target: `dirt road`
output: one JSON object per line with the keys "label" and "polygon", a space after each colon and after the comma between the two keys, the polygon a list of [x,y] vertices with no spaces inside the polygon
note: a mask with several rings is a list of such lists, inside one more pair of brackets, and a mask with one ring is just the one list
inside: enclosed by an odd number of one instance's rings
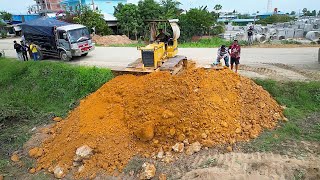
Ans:
{"label": "dirt road", "polygon": [[[312,47],[307,48],[243,48],[241,58],[241,63],[242,65],[240,73],[248,77],[269,78],[283,80],[320,80],[320,65],[317,60],[318,56],[318,48]],[[86,57],[76,58],[69,63],[74,64],[90,66],[106,67],[114,69],[121,69],[126,67],[130,63],[140,57],[140,53],[136,48],[118,47],[96,47],[96,50],[91,53]],[[216,56],[217,48],[179,48],[179,54],[187,56],[190,59],[196,61],[199,66],[204,66],[213,63]],[[16,56],[12,43],[14,39],[5,39],[0,41],[0,50],[5,49],[6,56],[11,57],[16,57]]]}

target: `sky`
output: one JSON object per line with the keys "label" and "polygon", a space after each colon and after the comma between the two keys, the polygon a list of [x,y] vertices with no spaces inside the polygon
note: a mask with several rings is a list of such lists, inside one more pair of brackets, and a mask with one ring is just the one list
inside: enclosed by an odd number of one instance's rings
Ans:
{"label": "sky", "polygon": [[[213,10],[214,5],[221,4],[223,8],[222,11],[231,11],[235,10],[242,13],[253,13],[258,11],[263,12],[267,11],[267,0],[179,0],[182,4],[179,8],[186,9],[196,7],[205,6],[207,5],[210,11]],[[303,8],[314,10],[316,7],[318,12],[320,9],[320,0],[273,0],[273,8],[277,7],[280,11],[285,12],[289,12],[294,11],[298,12],[300,10],[301,12]],[[27,7],[34,4],[35,0],[0,0],[0,10],[4,10],[13,13],[18,14],[27,12]],[[128,2],[133,3],[137,3],[139,0],[128,0]]]}

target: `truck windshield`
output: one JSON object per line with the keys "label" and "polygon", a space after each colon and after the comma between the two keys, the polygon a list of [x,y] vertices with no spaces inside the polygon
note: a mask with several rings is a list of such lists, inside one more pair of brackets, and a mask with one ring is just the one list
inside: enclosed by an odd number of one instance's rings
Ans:
{"label": "truck windshield", "polygon": [[90,35],[87,28],[83,28],[79,29],[76,29],[68,31],[70,38],[70,42],[73,43],[84,41],[90,39]]}

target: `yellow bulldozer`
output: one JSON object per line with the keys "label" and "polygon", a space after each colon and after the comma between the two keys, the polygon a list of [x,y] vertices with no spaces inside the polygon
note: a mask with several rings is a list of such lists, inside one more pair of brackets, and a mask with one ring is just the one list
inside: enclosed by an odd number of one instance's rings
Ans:
{"label": "yellow bulldozer", "polygon": [[[157,71],[168,71],[172,73],[170,74],[175,74],[179,72],[182,68],[186,66],[187,58],[184,56],[177,55],[178,53],[178,40],[180,36],[180,29],[178,25],[178,19],[172,19],[170,20],[154,20],[148,21],[150,25],[150,44],[144,47],[138,47],[138,50],[141,51],[141,58],[137,59],[135,62],[131,63],[125,68],[125,72],[149,73]],[[168,35],[168,38],[164,41],[160,41],[157,39],[158,23],[166,24],[165,25],[169,24],[172,29],[172,36]]]}

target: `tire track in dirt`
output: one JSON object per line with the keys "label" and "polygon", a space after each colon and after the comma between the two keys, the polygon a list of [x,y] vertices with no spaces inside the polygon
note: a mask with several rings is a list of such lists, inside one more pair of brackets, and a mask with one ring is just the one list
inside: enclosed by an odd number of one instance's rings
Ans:
{"label": "tire track in dirt", "polygon": [[[320,161],[319,157],[307,157],[298,159],[271,153],[258,153],[247,154],[241,153],[215,154],[208,156],[204,156],[201,154],[197,154],[188,161],[193,161],[192,166],[194,170],[187,172],[180,178],[185,180],[194,179],[220,179],[222,176],[225,179],[293,179],[298,176],[302,176],[307,179],[313,179],[311,178],[320,179]],[[207,166],[203,166],[204,162]]]}
{"label": "tire track in dirt", "polygon": [[[241,65],[240,68],[240,73],[246,76],[252,77],[255,78],[267,78],[277,80],[296,80],[300,81],[313,80],[320,80],[320,73],[319,73],[315,71],[308,71],[301,69],[295,68],[295,67],[279,63],[259,63],[261,64],[247,65]],[[256,75],[252,74],[248,73],[248,72],[252,72],[257,73]]]}
{"label": "tire track in dirt", "polygon": [[296,68],[293,66],[288,65],[280,63],[262,63],[265,64],[275,66],[280,68],[292,71],[300,74],[313,80],[320,80],[320,72],[313,71],[309,70],[305,70]]}

